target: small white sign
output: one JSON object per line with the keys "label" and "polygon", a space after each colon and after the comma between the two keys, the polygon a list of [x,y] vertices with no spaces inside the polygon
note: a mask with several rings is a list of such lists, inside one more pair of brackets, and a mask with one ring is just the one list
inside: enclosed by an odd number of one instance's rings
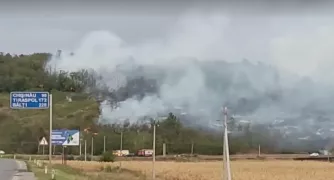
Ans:
{"label": "small white sign", "polygon": [[39,144],[40,145],[48,145],[48,143],[45,137],[43,137]]}

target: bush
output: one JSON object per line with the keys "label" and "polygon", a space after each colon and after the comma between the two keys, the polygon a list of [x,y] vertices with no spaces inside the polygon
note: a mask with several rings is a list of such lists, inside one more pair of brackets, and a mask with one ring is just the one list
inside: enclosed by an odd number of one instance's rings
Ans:
{"label": "bush", "polygon": [[73,155],[69,155],[65,158],[68,160],[75,160],[74,156]]}
{"label": "bush", "polygon": [[[78,157],[74,160],[83,161],[85,160],[85,157],[86,156],[82,155]],[[87,157],[87,161],[91,161],[91,158],[88,154]]]}
{"label": "bush", "polygon": [[110,152],[105,152],[105,154],[104,152],[100,158],[100,161],[103,162],[114,162],[115,158],[115,156]]}
{"label": "bush", "polygon": [[105,166],[104,171],[107,172],[112,172],[113,170],[113,169],[110,165],[106,165],[108,166]]}

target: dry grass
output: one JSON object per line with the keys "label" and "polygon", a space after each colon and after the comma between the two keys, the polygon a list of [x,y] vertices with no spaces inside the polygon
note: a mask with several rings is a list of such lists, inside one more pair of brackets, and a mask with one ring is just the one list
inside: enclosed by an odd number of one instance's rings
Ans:
{"label": "dry grass", "polygon": [[[245,160],[243,161],[232,161],[231,164],[232,174],[233,180],[312,180],[325,180],[334,179],[334,164],[326,162],[302,161],[281,161],[277,160],[265,161],[255,161]],[[172,180],[220,180],[222,176],[222,162],[214,162],[156,162],[156,172],[159,179]],[[122,163],[122,167],[131,170],[144,173],[150,180],[152,163],[143,161],[127,161]],[[89,162],[69,161],[68,165],[76,168],[80,168],[87,172],[100,170],[104,163],[94,162]],[[109,163],[110,165],[115,167],[119,165],[119,161],[114,163]]]}

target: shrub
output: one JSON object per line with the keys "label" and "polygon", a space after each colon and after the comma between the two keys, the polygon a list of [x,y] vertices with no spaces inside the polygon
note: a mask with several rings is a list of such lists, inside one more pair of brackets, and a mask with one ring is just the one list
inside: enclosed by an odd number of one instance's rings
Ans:
{"label": "shrub", "polygon": [[73,155],[69,155],[65,158],[68,160],[75,160],[74,156]]}
{"label": "shrub", "polygon": [[[85,156],[83,155],[80,156],[75,159],[79,161],[84,161],[85,160]],[[91,158],[88,154],[87,157],[87,161],[91,161]]]}
{"label": "shrub", "polygon": [[110,152],[105,152],[105,154],[104,152],[100,158],[100,161],[103,162],[114,162],[115,158],[115,156]]}
{"label": "shrub", "polygon": [[107,172],[112,172],[113,170],[113,169],[110,165],[106,165],[108,166],[105,166],[104,171]]}

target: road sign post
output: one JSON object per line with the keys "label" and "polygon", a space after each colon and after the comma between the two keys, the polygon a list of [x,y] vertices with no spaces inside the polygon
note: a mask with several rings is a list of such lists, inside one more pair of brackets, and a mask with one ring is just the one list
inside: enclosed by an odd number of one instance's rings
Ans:
{"label": "road sign post", "polygon": [[49,92],[11,92],[10,95],[10,108],[13,109],[49,109],[50,113],[49,119],[50,121],[50,127],[49,132],[50,130],[49,149],[49,162],[51,165],[52,157],[52,145],[51,141],[52,129],[52,94],[49,94]]}
{"label": "road sign post", "polygon": [[51,140],[52,144],[62,146],[63,148],[62,163],[65,164],[66,164],[66,158],[67,150],[67,146],[79,146],[80,144],[80,131],[78,130],[73,130],[62,129],[58,130],[54,130],[52,131]]}
{"label": "road sign post", "polygon": [[50,107],[49,110],[50,108],[49,115],[49,140],[50,144],[49,142],[49,163],[51,166],[52,162],[52,130],[53,126],[52,128],[53,122],[53,110],[52,112],[53,108],[52,101],[53,101],[52,94],[50,94],[49,99],[49,103]]}
{"label": "road sign post", "polygon": [[42,146],[42,153],[44,156],[45,152],[44,154],[45,150],[44,149],[46,148],[44,147],[48,145],[48,143],[45,137],[44,137],[40,140],[39,145],[40,146]]}

